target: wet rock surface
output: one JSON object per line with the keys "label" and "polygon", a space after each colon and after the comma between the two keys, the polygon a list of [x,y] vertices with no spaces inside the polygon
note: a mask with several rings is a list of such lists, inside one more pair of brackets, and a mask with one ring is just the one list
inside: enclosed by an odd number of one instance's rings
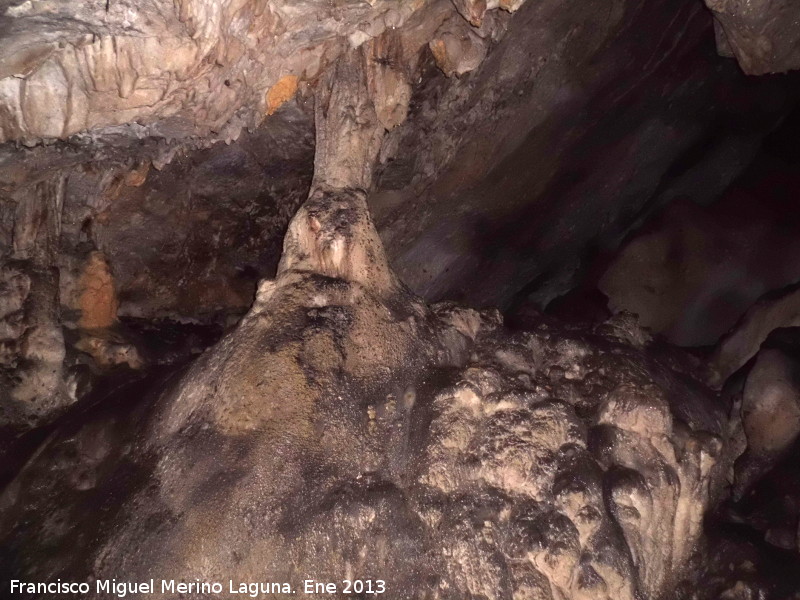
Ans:
{"label": "wet rock surface", "polygon": [[3,109],[0,140],[23,140],[31,144],[42,138],[62,138],[88,130],[133,124],[182,137],[220,132],[224,139],[235,139],[242,127],[256,125],[294,95],[300,81],[313,80],[346,49],[358,46],[405,23],[419,11],[430,15],[432,2],[410,3],[398,6],[391,2],[341,2],[269,3],[232,1],[188,0],[177,4],[158,0],[141,5],[124,1],[104,3],[63,2],[52,8],[47,2],[4,3],[2,62],[0,85]]}
{"label": "wet rock surface", "polygon": [[[3,580],[88,580],[286,581],[303,598],[302,580],[381,579],[391,598],[667,599],[796,598],[798,562],[797,436],[800,426],[797,377],[795,232],[797,76],[744,77],[795,68],[794,8],[787,3],[738,3],[682,0],[541,2],[461,0],[284,3],[218,0],[65,2],[0,2],[0,278],[0,569]],[[196,588],[192,599],[216,595]]]}
{"label": "wet rock surface", "polygon": [[[523,5],[509,23],[507,33],[488,54],[480,69],[469,74],[459,85],[446,85],[434,78],[413,97],[407,121],[387,136],[386,166],[379,166],[377,192],[371,200],[376,219],[398,273],[414,290],[430,300],[457,299],[474,306],[509,308],[518,297],[530,297],[541,306],[572,288],[582,277],[596,250],[614,248],[632,227],[669,201],[686,194],[707,203],[730,184],[729,176],[748,163],[760,143],[751,137],[756,121],[778,123],[775,110],[786,97],[783,86],[794,78],[746,80],[734,62],[714,57],[708,13],[693,2],[588,3],[566,7],[546,2]],[[734,103],[726,100],[740,84],[748,89]],[[740,109],[747,111],[747,121],[735,116]],[[418,129],[428,133],[422,141],[414,134]]]}
{"label": "wet rock surface", "polygon": [[[81,386],[70,369],[88,355],[97,367],[126,364],[135,369],[141,358],[124,331],[104,327],[123,317],[210,325],[240,318],[252,301],[258,279],[275,275],[285,227],[310,190],[316,159],[326,146],[314,142],[314,111],[323,105],[367,119],[378,164],[369,202],[389,256],[404,282],[427,300],[457,299],[473,306],[508,308],[529,299],[541,307],[583,277],[587,254],[614,245],[650,211],[690,189],[698,202],[714,197],[744,165],[765,133],[783,117],[795,98],[794,78],[746,80],[732,62],[716,58],[711,47],[711,17],[693,0],[651,0],[645,9],[637,2],[587,2],[567,9],[551,0],[534,4],[429,2],[400,9],[385,3],[270,5],[263,13],[246,3],[182,3],[162,24],[148,21],[161,4],[141,6],[132,22],[125,3],[63,3],[52,13],[40,2],[4,6],[6,87],[32,80],[29,102],[3,95],[8,143],[0,147],[0,251],[3,263],[15,260],[24,244],[42,245],[29,235],[41,215],[39,204],[52,206],[49,250],[42,252],[41,268],[57,270],[58,297],[48,309],[67,331],[51,333],[67,339],[60,368],[55,354],[41,400],[26,401],[46,421],[74,402],[69,386]],[[358,54],[369,66],[363,75],[372,108],[332,95],[337,57]],[[15,366],[25,356],[18,335],[24,319],[16,308],[4,361]],[[170,57],[182,67],[152,59],[169,50],[160,43],[194,48]],[[350,171],[372,171],[373,159],[357,154]],[[49,128],[57,117],[69,113],[69,126]],[[159,93],[156,103],[137,104],[144,93]],[[94,105],[84,120],[77,105]],[[75,11],[83,25],[63,20]],[[327,154],[347,154],[336,142]],[[57,21],[81,30],[58,30]],[[662,36],[640,35],[642,31],[661,30]],[[14,289],[13,274],[3,286]]]}
{"label": "wet rock surface", "polygon": [[737,464],[735,492],[740,495],[792,447],[800,432],[800,372],[796,357],[780,348],[762,348],[748,374],[742,397],[742,412],[743,428],[747,441],[747,450]]}
{"label": "wet rock surface", "polygon": [[[152,105],[125,113],[125,125],[55,135],[66,140],[25,150],[6,144],[0,162],[3,198],[0,239],[10,245],[15,206],[45,176],[65,180],[64,237],[59,270],[79,273],[87,252],[101,249],[117,279],[123,315],[198,319],[216,311],[243,311],[248,306],[256,279],[273,275],[285,226],[308,192],[313,158],[313,99],[333,60],[351,46],[351,25],[370,55],[372,87],[386,97],[376,116],[390,133],[381,150],[377,192],[369,198],[389,254],[403,279],[427,300],[462,299],[474,305],[507,307],[515,295],[536,288],[540,305],[567,290],[580,271],[582,249],[614,244],[642,214],[689,188],[706,200],[727,184],[727,175],[712,184],[707,169],[686,167],[706,144],[713,171],[736,174],[762,136],[789,110],[794,90],[791,80],[746,80],[732,63],[713,57],[710,16],[695,1],[652,0],[645,11],[635,2],[588,2],[564,12],[560,2],[549,1],[532,6],[516,3],[482,12],[481,3],[468,10],[448,2],[422,3],[417,12],[394,22],[387,3],[356,3],[322,8],[320,3],[302,4],[285,24],[308,26],[299,15],[312,13],[321,30],[306,39],[304,29],[285,36],[291,43],[315,48],[278,56],[281,43],[260,54],[252,48],[231,64],[218,57],[225,47],[238,47],[228,33],[289,9],[271,5],[262,16],[249,5],[221,3],[218,13],[188,7],[175,18],[197,30],[196,58],[206,51],[221,64],[205,65],[168,89],[160,103],[171,104],[181,98],[180,118]],[[113,55],[127,56],[125,46],[107,46],[103,32],[125,16],[125,6],[63,4],[57,14],[37,18],[38,3],[7,8],[9,27],[23,36],[72,10],[96,13],[84,23],[98,38],[83,50],[89,56],[95,43]],[[316,74],[283,73],[279,83],[265,87],[283,68],[263,66],[263,81],[249,69],[246,83],[224,74],[254,61],[295,61]],[[141,67],[115,60],[94,65],[114,73],[104,94],[116,94],[111,85],[131,79],[149,81]],[[207,120],[228,110],[197,107],[216,103],[254,108],[259,120],[229,115],[229,126],[207,129]],[[133,23],[112,35],[143,43]],[[74,49],[56,44],[41,68]],[[494,235],[513,241],[513,250],[491,248]],[[475,272],[492,272],[491,285],[467,279]],[[665,21],[673,24],[658,37],[636,32],[662,29]],[[155,87],[178,75],[167,69]],[[193,95],[188,90],[205,77],[209,81]],[[258,28],[247,34],[259,38],[272,30]],[[143,19],[156,5],[138,10]],[[664,178],[659,190],[648,183]],[[228,20],[238,8],[241,19]],[[726,100],[736,90],[736,103]]]}
{"label": "wet rock surface", "polygon": [[278,278],[261,282],[255,304],[238,326],[157,395],[135,402],[110,403],[55,431],[2,495],[0,524],[5,574],[21,578],[110,578],[123,571],[128,579],[265,580],[299,582],[311,572],[317,580],[384,579],[391,597],[584,598],[658,597],[683,577],[702,532],[702,514],[719,496],[731,460],[726,443],[727,409],[699,383],[671,367],[680,357],[658,359],[627,340],[632,330],[603,324],[595,330],[541,327],[531,331],[508,331],[495,311],[479,312],[449,304],[427,307],[392,278],[360,195],[333,191],[316,208],[313,198],[292,222]]}

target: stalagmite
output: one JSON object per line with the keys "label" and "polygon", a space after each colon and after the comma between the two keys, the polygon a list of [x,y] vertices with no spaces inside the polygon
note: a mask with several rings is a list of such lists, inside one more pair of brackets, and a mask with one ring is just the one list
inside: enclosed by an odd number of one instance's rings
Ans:
{"label": "stalagmite", "polygon": [[[632,346],[608,329],[572,333],[542,324],[537,330],[511,333],[494,310],[480,312],[450,304],[427,306],[394,276],[369,213],[367,192],[384,127],[376,115],[365,54],[359,49],[334,66],[317,102],[317,153],[313,191],[289,225],[276,278],[261,282],[254,305],[238,325],[151,402],[110,407],[73,432],[54,435],[0,497],[1,561],[21,580],[81,574],[105,581],[122,573],[129,582],[153,578],[213,583],[270,581],[293,590],[285,597],[310,598],[307,578],[341,593],[356,580],[396,598],[633,599],[662,597],[678,582],[702,533],[700,516],[718,494],[727,463],[721,428],[724,414],[711,398],[694,395],[697,404],[685,415],[678,400],[686,391],[679,375],[645,360],[646,341]],[[45,543],[54,550],[45,557],[16,550]],[[98,512],[83,509],[95,501],[104,507]],[[30,513],[50,516],[28,522]],[[152,598],[170,597],[156,589]]]}
{"label": "stalagmite", "polygon": [[786,0],[580,0],[146,0],[11,0],[0,7],[0,598],[60,597],[212,600],[253,597],[453,600],[784,600],[800,589],[800,469],[799,323],[800,223],[794,200],[799,183],[800,74],[761,78],[744,75],[797,68],[797,8]]}

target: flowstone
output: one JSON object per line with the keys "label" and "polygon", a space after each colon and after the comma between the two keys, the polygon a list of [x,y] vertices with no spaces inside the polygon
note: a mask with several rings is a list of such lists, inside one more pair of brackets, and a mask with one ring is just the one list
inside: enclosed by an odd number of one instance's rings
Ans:
{"label": "flowstone", "polygon": [[292,221],[277,278],[262,282],[253,307],[238,326],[153,399],[103,408],[55,433],[0,497],[0,533],[5,580],[168,579],[223,583],[223,594],[188,594],[190,598],[227,597],[227,582],[289,582],[296,598],[305,598],[304,579],[335,583],[341,597],[345,579],[381,580],[390,598],[636,599],[665,597],[686,572],[701,533],[702,516],[720,490],[730,466],[724,443],[726,412],[713,398],[642,343],[632,344],[611,323],[592,330],[571,330],[543,322],[530,331],[508,331],[495,311],[479,312],[449,304],[427,307],[392,275],[368,212],[364,192],[340,189],[316,191]]}

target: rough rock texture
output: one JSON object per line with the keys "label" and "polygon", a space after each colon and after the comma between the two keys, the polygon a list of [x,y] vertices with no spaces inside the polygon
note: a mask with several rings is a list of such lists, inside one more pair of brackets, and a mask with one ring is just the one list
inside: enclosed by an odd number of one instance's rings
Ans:
{"label": "rough rock texture", "polygon": [[[421,52],[440,23],[458,12],[448,1],[406,3],[316,2],[288,5],[192,0],[182,3],[74,3],[28,2],[2,5],[4,34],[0,49],[0,138],[34,146],[29,150],[8,144],[0,149],[0,262],[14,260],[37,214],[41,188],[57,186],[57,202],[50,210],[49,248],[38,249],[40,267],[52,269],[57,295],[50,302],[51,320],[77,332],[61,347],[63,360],[51,355],[46,366],[48,381],[26,395],[28,405],[46,420],[76,398],[53,391],[69,384],[72,363],[90,355],[93,369],[125,364],[134,369],[142,364],[118,319],[129,318],[230,323],[250,306],[258,278],[274,274],[281,239],[290,216],[308,194],[313,152],[308,86],[316,86],[316,110],[345,117],[357,110],[351,134],[362,128],[373,141],[370,152],[353,155],[349,169],[363,172],[351,185],[367,186],[383,132],[404,121],[411,94],[410,80]],[[354,72],[366,86],[366,104],[351,106],[337,91],[354,59],[365,67]],[[10,382],[18,378],[15,369],[27,355],[15,333],[7,350]],[[317,131],[317,185],[343,186],[343,180],[328,180],[318,160],[326,154],[324,132]],[[337,136],[327,151],[343,154],[342,141],[361,147],[357,136]],[[16,313],[17,329],[39,327]],[[2,423],[21,424],[17,411],[9,410]],[[241,138],[236,147],[212,147],[215,142]],[[243,127],[257,125],[270,116],[262,129],[242,135]],[[509,13],[520,5],[505,3],[498,7]],[[15,288],[15,275],[8,270],[8,287]],[[361,107],[372,112],[363,124]],[[65,144],[48,138],[69,138]]]}
{"label": "rough rock texture", "polygon": [[[244,134],[237,145],[219,145],[185,154],[150,139],[133,150],[127,140],[117,148],[106,148],[96,157],[86,148],[38,147],[29,151],[5,152],[0,166],[3,194],[0,211],[3,215],[0,237],[5,252],[14,244],[15,208],[47,174],[63,172],[64,186],[59,252],[53,265],[60,269],[61,300],[68,320],[80,318],[70,313],[80,310],[80,281],[91,252],[100,250],[109,266],[119,303],[119,316],[155,317],[173,315],[196,320],[223,310],[243,312],[250,305],[257,278],[273,273],[279,256],[280,240],[290,217],[308,194],[313,162],[313,115],[301,104],[292,104],[267,126],[252,134]],[[155,161],[161,152],[169,155],[168,166]]]}
{"label": "rough rock texture", "polygon": [[719,341],[710,360],[710,373],[709,378],[712,384],[719,387],[735,372],[747,363],[751,358],[757,354],[762,344],[775,329],[800,326],[800,286],[794,285],[787,289],[765,295],[744,314],[734,328]]}
{"label": "rough rock texture", "polygon": [[750,0],[743,2],[736,0],[705,0],[706,5],[713,11],[716,21],[716,39],[719,53],[724,56],[735,56],[744,72],[753,75],[788,71],[800,68],[800,6],[792,0]]}
{"label": "rough rock texture", "polygon": [[[259,278],[274,275],[284,228],[306,194],[312,176],[313,136],[310,101],[332,60],[360,41],[376,71],[369,81],[387,101],[375,112],[390,135],[382,147],[378,192],[369,199],[390,255],[404,280],[427,299],[462,298],[473,304],[507,306],[517,292],[537,288],[542,303],[569,287],[584,250],[613,243],[652,206],[689,192],[701,199],[713,197],[748,160],[753,148],[791,103],[791,80],[746,81],[733,65],[712,57],[710,16],[692,0],[590,1],[564,8],[561,1],[492,4],[439,2],[403,4],[399,11],[418,11],[395,23],[389,3],[304,3],[291,8],[271,3],[260,16],[249,3],[219,3],[219,13],[205,13],[200,2],[185,2],[186,15],[165,6],[162,21],[192,23],[183,28],[198,31],[197,55],[219,42],[195,73],[178,82],[159,59],[153,86],[174,81],[156,107],[141,107],[113,118],[139,121],[73,136],[65,142],[24,150],[8,144],[0,149],[0,241],[8,242],[17,196],[59,171],[66,179],[64,222],[71,226],[62,244],[62,281],[77,276],[88,251],[102,250],[116,279],[121,316],[209,320],[211,315],[244,312]],[[105,29],[126,18],[125,3],[59,3],[56,13],[47,12],[48,2],[35,2],[7,8],[6,24],[18,40],[68,34],[45,27],[77,9],[86,19],[60,23],[96,33],[100,49]],[[114,74],[96,110],[112,112],[122,99],[111,82],[135,79],[135,65],[117,59],[96,64]],[[136,22],[114,30],[122,45],[103,46],[110,55],[125,55],[125,44],[156,44]],[[268,27],[238,36],[248,25],[288,11],[283,36],[267,42]],[[251,48],[230,64],[218,57],[254,36],[269,47]],[[47,55],[43,68],[75,50],[69,43]],[[209,121],[224,120],[232,105],[245,107],[212,132]],[[160,3],[139,6],[135,18],[144,20]],[[280,65],[293,61],[315,75],[309,77]],[[468,280],[473,273],[492,272],[492,283]],[[507,251],[490,246],[492,236],[510,240]],[[242,132],[242,124],[254,124],[270,112],[260,128]],[[247,80],[225,74],[247,67]],[[240,139],[230,147],[213,142]],[[664,29],[661,36],[639,34]]]}
{"label": "rough rock texture", "polygon": [[[684,194],[705,202],[728,184],[795,98],[791,78],[749,82],[710,54],[711,20],[697,3],[681,0],[556,2],[477,1],[264,3],[192,1],[5,2],[0,40],[0,139],[17,142],[0,148],[0,395],[0,424],[14,433],[47,422],[89,394],[96,379],[130,374],[200,352],[200,337],[157,355],[136,335],[161,318],[228,328],[253,304],[240,324],[156,399],[102,404],[71,415],[2,495],[3,565],[23,577],[96,576],[235,578],[284,578],[385,577],[394,597],[653,598],[669,593],[685,573],[701,536],[701,515],[717,500],[746,434],[752,448],[737,465],[738,485],[783,452],[790,442],[760,435],[764,398],[755,368],[744,391],[744,425],[694,379],[698,365],[660,350],[627,313],[574,332],[536,317],[523,333],[506,330],[496,315],[445,305],[429,308],[393,275],[367,208],[368,201],[402,278],[427,299],[462,298],[473,304],[507,306],[518,296],[542,303],[570,286],[585,251],[614,243],[654,209]],[[756,352],[770,328],[759,327],[742,342],[723,342],[715,363],[723,380]],[[748,70],[789,57],[787,38],[777,36],[771,56],[761,52]],[[785,524],[769,534],[770,544],[786,546]],[[279,264],[279,243],[290,218],[307,196],[289,229]],[[738,22],[718,16],[729,39]],[[749,46],[734,47],[744,65]]]}
{"label": "rough rock texture", "polygon": [[779,329],[769,336],[757,358],[728,381],[722,394],[732,400],[733,411],[742,411],[743,430],[731,432],[730,443],[747,449],[736,463],[734,493],[714,511],[706,516],[706,530],[709,534],[709,542],[701,551],[706,558],[700,562],[703,573],[694,597],[701,599],[756,598],[795,600],[800,589],[800,554],[797,550],[796,536],[800,519],[800,473],[797,468],[800,457],[800,442],[786,444],[796,433],[797,358],[800,339],[797,328]]}
{"label": "rough rock texture", "polygon": [[66,353],[59,311],[59,276],[55,264],[61,232],[61,218],[64,195],[64,180],[57,177],[41,183],[18,201],[14,220],[13,243],[0,271],[0,313],[0,332],[0,426],[32,427],[75,401],[74,387],[67,380],[64,363]]}
{"label": "rough rock texture", "polygon": [[747,452],[737,461],[735,493],[740,496],[784,455],[792,446],[800,433],[800,365],[796,362],[796,358],[777,348],[764,348],[759,353],[753,366],[749,371],[742,398],[742,422],[747,441]]}
{"label": "rough rock texture", "polygon": [[[583,260],[600,248],[613,248],[629,230],[659,206],[684,195],[705,203],[723,191],[752,157],[765,130],[777,124],[798,88],[794,78],[747,80],[733,61],[720,60],[712,50],[712,20],[703,5],[690,1],[607,2],[590,0],[579,4],[547,1],[525,3],[509,21],[503,38],[493,43],[482,65],[454,85],[437,78],[424,80],[412,99],[408,120],[387,135],[371,206],[394,267],[411,288],[430,300],[461,299],[474,306],[508,307],[516,297],[532,295],[540,306],[569,289],[582,274]],[[480,36],[497,13],[491,13],[470,34]]]}
{"label": "rough rock texture", "polygon": [[[691,0],[588,0],[584,2],[491,0],[253,2],[248,0],[12,1],[0,9],[0,216],[0,434],[13,436],[68,412],[58,425],[18,439],[28,450],[1,466],[3,479],[32,457],[0,494],[0,562],[4,579],[155,578],[288,581],[299,592],[301,579],[382,578],[392,598],[658,599],[687,590],[704,555],[702,521],[734,473],[741,489],[789,449],[796,428],[788,384],[776,387],[776,373],[788,379],[789,364],[765,352],[747,378],[740,404],[721,399],[699,382],[700,362],[654,341],[626,311],[606,320],[602,307],[579,328],[555,324],[532,308],[569,288],[596,247],[611,247],[654,210],[682,195],[703,203],[727,186],[797,99],[796,77],[750,81],[711,52],[711,16]],[[749,360],[770,330],[763,322],[722,343],[714,365],[722,379]],[[425,303],[446,296],[479,305],[520,305],[518,330],[507,329],[496,312]],[[796,526],[789,519],[766,528],[765,543],[788,550]],[[229,333],[177,377],[158,369],[198,354],[226,328]],[[793,321],[789,304],[777,304],[766,325]],[[785,416],[781,438],[763,433],[776,410]],[[215,328],[169,342],[175,325]],[[727,587],[721,597],[747,597],[756,587]]]}
{"label": "rough rock texture", "polygon": [[726,409],[688,376],[687,361],[645,350],[646,341],[631,323],[609,322],[593,332],[551,328],[544,322],[534,331],[511,333],[496,314],[443,305],[427,308],[392,276],[360,192],[341,190],[314,194],[291,224],[277,278],[261,282],[254,305],[235,330],[205,354],[172,387],[150,401],[111,404],[55,433],[0,497],[0,533],[4,574],[22,579],[108,577],[256,581],[288,581],[305,598],[299,583],[311,574],[316,580],[383,579],[390,597],[554,599],[667,597],[686,569],[701,532],[702,513],[717,497],[732,458],[726,453]]}
{"label": "rough rock texture", "polygon": [[[589,1],[567,7],[555,0],[522,5],[518,2],[337,3],[261,4],[191,0],[179,4],[154,2],[133,7],[125,2],[28,2],[4,4],[2,121],[6,137],[35,147],[0,146],[0,261],[13,260],[15,243],[43,185],[59,186],[58,240],[43,267],[57,270],[58,301],[49,309],[66,328],[62,366],[51,355],[48,390],[69,387],[75,364],[90,356],[92,369],[144,363],[128,334],[118,323],[94,335],[92,321],[83,321],[86,271],[101,252],[114,293],[92,309],[108,323],[133,318],[229,326],[250,306],[258,279],[275,275],[282,233],[313,182],[313,108],[363,118],[348,144],[369,135],[380,163],[370,203],[389,254],[404,281],[428,300],[451,298],[501,308],[533,292],[540,305],[568,288],[580,272],[583,252],[614,243],[649,210],[689,190],[702,200],[714,196],[746,162],[761,136],[781,118],[793,98],[790,79],[747,82],[733,66],[711,55],[710,15],[690,0]],[[335,81],[348,75],[339,55],[362,60],[367,92],[352,106],[336,93]],[[348,168],[362,188],[371,173],[371,159],[357,154]],[[74,401],[69,393],[43,393],[42,416]],[[345,149],[321,136],[317,156]],[[7,364],[20,364],[21,345],[9,345]],[[726,101],[733,86],[741,91],[736,104]],[[328,177],[317,164],[318,185]],[[664,29],[661,36],[639,34]],[[323,185],[342,187],[334,178]]]}
{"label": "rough rock texture", "polygon": [[612,255],[601,255],[593,260],[582,287],[589,288],[595,285],[608,297],[611,307],[638,313],[641,324],[677,344],[688,346],[710,346],[731,329],[747,309],[767,292],[783,288],[800,280],[800,216],[795,209],[795,191],[800,183],[800,155],[796,142],[800,126],[800,112],[795,111],[765,138],[750,164],[718,198],[705,198],[703,193],[687,190],[647,221]]}
{"label": "rough rock texture", "polygon": [[255,125],[295,93],[299,82],[312,80],[346,48],[358,46],[388,30],[400,27],[417,12],[428,10],[433,2],[329,2],[325,1],[264,3],[246,0],[182,0],[178,2],[155,0],[142,4],[122,0],[105,2],[5,2],[0,63],[0,140],[34,141],[38,138],[63,138],[85,130],[136,123],[170,131],[177,137],[218,132],[229,139],[237,137],[242,125]]}
{"label": "rough rock texture", "polygon": [[[313,126],[309,111],[298,105],[285,108],[282,119],[254,134],[245,134],[236,146],[223,145],[176,157],[163,171],[130,155],[127,143],[116,151],[110,149],[104,162],[92,163],[80,147],[58,153],[54,163],[54,147],[41,147],[4,156],[0,208],[0,257],[3,292],[3,412],[0,425],[25,429],[51,420],[88,391],[84,374],[104,372],[121,364],[137,370],[147,361],[140,340],[125,326],[132,319],[154,323],[161,319],[225,326],[245,312],[251,303],[258,278],[273,274],[278,261],[281,236],[290,217],[308,194],[313,163]],[[47,308],[21,307],[33,288]],[[31,332],[48,331],[52,339],[38,344],[49,354],[45,360]],[[23,392],[18,382],[31,379],[40,383],[28,386],[23,405],[10,400]],[[161,146],[143,143],[142,149],[157,154]],[[27,281],[34,266],[37,272],[34,289]],[[157,352],[149,358],[161,363]],[[43,289],[50,285],[46,302]],[[22,375],[35,369],[38,375]]]}
{"label": "rough rock texture", "polygon": [[780,212],[749,196],[739,203],[721,201],[706,209],[691,202],[671,203],[662,215],[628,241],[600,278],[599,289],[609,297],[609,306],[615,310],[627,310],[639,314],[642,325],[682,346],[706,346],[715,344],[759,297],[771,290],[780,289],[800,279],[800,243],[797,239],[800,228]]}

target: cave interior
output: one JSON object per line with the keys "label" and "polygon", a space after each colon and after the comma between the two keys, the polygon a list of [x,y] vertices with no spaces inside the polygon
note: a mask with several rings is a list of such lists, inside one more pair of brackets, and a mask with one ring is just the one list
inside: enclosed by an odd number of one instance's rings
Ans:
{"label": "cave interior", "polygon": [[[161,598],[229,598],[240,582],[252,597],[322,597],[514,600],[800,600],[800,4],[794,0],[190,0],[0,0],[0,597]],[[303,586],[309,577],[334,586],[313,593]],[[194,584],[179,595],[161,580]]]}

